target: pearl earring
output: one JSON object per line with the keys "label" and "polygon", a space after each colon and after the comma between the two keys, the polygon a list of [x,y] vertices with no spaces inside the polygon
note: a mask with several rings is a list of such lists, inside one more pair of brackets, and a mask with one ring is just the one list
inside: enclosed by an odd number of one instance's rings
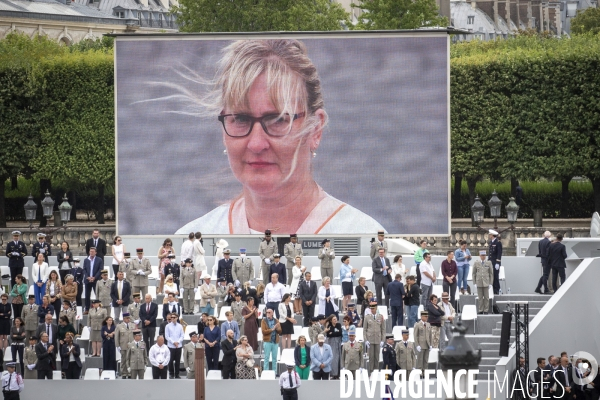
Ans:
{"label": "pearl earring", "polygon": [[315,151],[311,151],[312,157],[315,158],[317,154],[316,153]]}
{"label": "pearl earring", "polygon": [[226,149],[224,150],[223,151],[224,156],[225,155],[229,154],[228,153]]}

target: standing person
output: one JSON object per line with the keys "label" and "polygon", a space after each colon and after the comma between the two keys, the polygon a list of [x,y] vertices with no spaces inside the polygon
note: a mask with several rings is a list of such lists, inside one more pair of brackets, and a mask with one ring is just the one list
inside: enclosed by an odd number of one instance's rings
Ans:
{"label": "standing person", "polygon": [[331,363],[331,377],[334,381],[339,379],[340,353],[342,342],[342,327],[334,313],[326,319],[325,328],[323,333],[326,337],[327,342],[332,350],[333,357]]}
{"label": "standing person", "polygon": [[181,306],[180,306],[177,298],[174,293],[169,293],[166,299],[168,299],[167,303],[163,303],[163,319],[166,319],[167,314],[172,314],[181,315]]}
{"label": "standing person", "polygon": [[7,371],[2,374],[2,389],[4,396],[4,400],[20,400],[20,393],[24,388],[24,384],[22,376],[16,372],[16,362],[10,362],[6,363]]}
{"label": "standing person", "polygon": [[330,285],[331,281],[330,277],[326,276],[322,279],[323,286],[320,287],[318,291],[319,302],[319,306],[318,313],[327,317],[333,314],[338,315],[338,307],[336,303],[336,300],[338,296],[333,287]]}
{"label": "standing person", "polygon": [[50,270],[46,284],[46,290],[45,294],[50,297],[50,303],[54,308],[57,319],[62,303],[61,296],[62,284],[61,284],[59,275],[56,270]]}
{"label": "standing person", "polygon": [[120,374],[122,379],[128,379],[129,375],[127,368],[127,362],[125,361],[127,357],[128,346],[130,342],[132,342],[134,337],[133,333],[135,329],[135,324],[130,321],[130,315],[126,311],[123,315],[123,321],[116,326],[114,338],[117,352],[119,352],[121,356],[121,365]]}
{"label": "standing person", "polygon": [[440,334],[440,352],[444,351],[447,345],[447,341],[449,342],[453,336],[453,332],[452,327],[453,327],[454,319],[456,315],[455,310],[451,303],[449,302],[450,298],[447,292],[442,292],[442,301],[441,306],[444,310],[444,314],[442,317],[442,322]]}
{"label": "standing person", "polygon": [[440,334],[442,323],[442,318],[445,312],[441,304],[438,304],[438,297],[434,294],[432,294],[429,302],[427,307],[428,313],[428,322],[431,327],[431,347],[434,348],[439,349]]}
{"label": "standing person", "polygon": [[[49,314],[45,316],[45,322],[38,325],[38,329],[35,336],[41,337],[41,333],[48,333],[48,342],[56,347],[57,347],[59,343],[58,336],[58,329],[57,325],[52,323],[52,315]],[[57,353],[56,348],[54,352]]]}
{"label": "standing person", "polygon": [[180,362],[182,351],[184,336],[184,332],[182,326],[178,321],[178,315],[173,313],[171,316],[171,323],[165,327],[165,340],[170,352],[170,360],[168,365],[170,377],[170,379],[180,379]]}
{"label": "standing person", "polygon": [[489,286],[493,284],[494,280],[493,266],[490,260],[486,260],[486,251],[484,250],[479,251],[480,259],[475,261],[473,267],[472,279],[474,284],[477,288],[479,307],[479,314],[488,314],[489,308]]}
{"label": "standing person", "polygon": [[51,343],[49,343],[47,332],[42,332],[40,336],[40,342],[35,347],[35,351],[37,359],[36,367],[37,373],[37,379],[53,379],[53,372],[56,368],[56,357],[55,346]]}
{"label": "standing person", "polygon": [[255,302],[253,297],[248,297],[246,305],[242,310],[242,314],[244,319],[244,333],[247,338],[249,344],[254,351],[258,350],[258,314],[259,312],[257,307],[255,307]]}
{"label": "standing person", "polygon": [[245,329],[244,319],[242,311],[246,307],[246,303],[241,300],[241,292],[239,291],[234,292],[235,301],[231,303],[231,311],[233,315],[233,318],[237,323],[239,327],[240,335],[244,335]]}
{"label": "standing person", "polygon": [[309,271],[304,274],[304,280],[299,283],[298,287],[298,291],[302,304],[303,323],[304,327],[309,327],[311,318],[314,314],[314,310],[317,297],[317,286],[315,282],[311,280],[312,275]]}
{"label": "standing person", "polygon": [[62,304],[63,305],[60,311],[59,315],[59,319],[63,316],[67,318],[69,324],[70,324],[75,327],[76,323],[76,310],[73,308],[71,308],[71,302],[67,300],[64,300]]}
{"label": "standing person", "polygon": [[144,341],[148,350],[154,345],[154,340],[156,329],[156,319],[158,315],[158,305],[153,302],[151,294],[145,294],[145,303],[141,305],[140,312],[140,324],[143,335]]}
{"label": "standing person", "polygon": [[181,272],[181,287],[183,291],[183,315],[194,315],[194,310],[195,294],[198,289],[198,283],[196,271],[193,267],[191,258],[188,258],[183,261],[185,261],[185,265]]}
{"label": "standing person", "polygon": [[319,334],[316,339],[317,344],[312,345],[310,350],[311,368],[313,376],[313,380],[329,380],[329,374],[331,370],[331,364],[333,357],[333,353],[331,347],[327,344],[325,344],[325,337],[323,334]]}
{"label": "standing person", "polygon": [[426,308],[433,289],[433,284],[437,278],[431,263],[431,254],[426,252],[423,256],[423,261],[420,263],[421,279],[420,278],[421,284],[420,286],[421,290],[421,305]]}
{"label": "standing person", "polygon": [[333,277],[333,261],[335,258],[335,254],[334,250],[330,247],[331,243],[329,239],[324,239],[321,243],[323,247],[319,249],[318,256],[319,261],[320,259],[320,270],[322,278],[327,277]]}
{"label": "standing person", "polygon": [[366,278],[364,277],[359,277],[358,284],[355,288],[356,302],[358,308],[357,311],[359,314],[364,315],[363,309],[362,305],[365,300],[365,295],[367,290],[368,290],[366,286]]}
{"label": "standing person", "polygon": [[15,277],[15,284],[12,288],[11,292],[13,312],[13,315],[19,317],[22,315],[22,311],[23,307],[26,302],[26,297],[28,289],[27,281],[24,276],[20,274]]}
{"label": "standing person", "polygon": [[130,282],[132,286],[131,290],[133,294],[134,293],[139,293],[144,297],[148,292],[148,276],[152,273],[152,269],[149,258],[144,257],[144,252],[143,248],[137,248],[136,251],[137,256],[131,260],[130,267],[131,278]]}
{"label": "standing person", "polygon": [[73,275],[69,274],[65,276],[65,283],[62,288],[61,292],[63,303],[68,302],[70,308],[76,309],[77,305],[77,297],[79,286],[74,280]]}
{"label": "standing person", "polygon": [[11,327],[12,309],[11,305],[7,301],[9,296],[5,293],[1,294],[0,311],[0,346],[2,350],[2,355],[6,354],[6,349],[8,345],[8,338],[10,335]]}
{"label": "standing person", "polygon": [[141,330],[137,329],[133,331],[133,341],[128,344],[125,359],[120,362],[127,364],[126,365],[126,371],[128,372],[130,379],[144,379],[145,369],[149,362],[145,342],[142,341],[142,337]]}
{"label": "standing person", "polygon": [[50,304],[50,300],[49,296],[45,295],[42,298],[42,303],[38,308],[38,314],[39,323],[43,323],[47,314],[54,315],[54,307]]}
{"label": "standing person", "polygon": [[489,236],[490,242],[488,252],[488,259],[491,263],[494,269],[493,270],[494,277],[493,284],[493,290],[495,295],[499,295],[500,289],[499,272],[502,254],[502,244],[498,237],[498,232],[494,230],[490,229],[489,232]]}
{"label": "standing person", "polygon": [[222,379],[236,379],[235,369],[237,361],[236,352],[238,348],[238,343],[234,336],[233,330],[229,329],[226,332],[226,337],[221,343],[221,347],[223,351],[222,366]]}
{"label": "standing person", "polygon": [[449,293],[451,298],[450,302],[455,306],[455,296],[457,289],[457,279],[458,269],[457,264],[454,260],[454,252],[450,249],[447,253],[447,259],[442,261],[441,268],[443,279],[443,290]]}
{"label": "standing person", "polygon": [[24,257],[28,254],[27,247],[24,242],[20,240],[21,231],[16,230],[12,232],[13,240],[7,243],[6,251],[5,253],[9,260],[8,265],[10,270],[11,278],[11,286],[15,283],[14,279],[17,275],[22,274],[24,267]]}
{"label": "standing person", "polygon": [[70,250],[69,244],[65,240],[61,244],[61,248],[57,255],[58,266],[61,280],[61,283],[64,284],[66,275],[69,274],[72,268],[72,262],[73,256]]}
{"label": "standing person", "polygon": [[25,371],[24,366],[24,358],[23,360],[26,335],[25,328],[23,319],[20,317],[14,317],[14,324],[11,328],[10,336],[11,338],[11,348],[12,362],[17,362],[17,354],[19,357],[20,368],[21,367],[20,371]]}
{"label": "standing person", "polygon": [[207,268],[205,258],[205,250],[203,247],[203,243],[202,236],[201,232],[195,232],[194,249],[194,263],[195,269],[197,273],[197,280],[203,275]]}
{"label": "standing person", "polygon": [[388,298],[390,303],[392,322],[392,328],[395,326],[403,326],[403,305],[405,294],[404,286],[401,281],[403,275],[397,274],[395,276],[395,280],[390,283],[387,288],[386,294],[386,298]]}
{"label": "standing person", "polygon": [[184,362],[184,367],[187,373],[186,378],[189,379],[195,379],[195,358],[196,348],[203,347],[203,343],[199,343],[199,336],[196,331],[189,334],[190,338],[190,342],[183,346]]}
{"label": "standing person", "polygon": [[[200,304],[200,310],[204,313],[209,315],[213,315],[214,309],[216,305],[215,300],[216,295],[217,297],[217,290],[213,284],[211,284],[211,276],[207,274],[204,277],[204,283],[199,287],[201,297]],[[204,332],[198,332],[201,334]]]}
{"label": "standing person", "polygon": [[349,303],[348,306],[348,310],[345,316],[349,318],[350,324],[354,325],[357,327],[363,326],[361,324],[361,320],[360,316],[356,310],[355,309],[356,305],[353,303]]}
{"label": "standing person", "polygon": [[[538,242],[538,253],[536,257],[540,257],[541,259],[542,269],[543,273],[541,277],[535,290],[535,292],[540,294],[546,293],[549,293],[548,282],[548,276],[549,278],[551,268],[548,264],[548,249],[551,243],[550,239],[551,235],[552,235],[550,231],[544,231],[544,237]],[[543,293],[541,291],[542,286],[545,288]]]}
{"label": "standing person", "polygon": [[50,270],[48,266],[47,262],[44,261],[44,255],[40,253],[36,257],[36,261],[32,267],[32,275],[34,283],[34,293],[36,300],[36,304],[42,304],[42,298],[46,292],[46,283],[48,279],[48,275]]}
{"label": "standing person", "polygon": [[470,268],[471,254],[467,246],[467,242],[464,240],[459,240],[459,248],[455,250],[454,254],[457,265],[458,273],[458,279],[457,283],[462,295],[468,292],[470,294],[471,294],[468,288],[468,273]]}
{"label": "standing person", "polygon": [[415,324],[414,329],[414,344],[416,345],[417,357],[415,368],[421,370],[424,377],[424,371],[428,366],[428,361],[430,349],[432,348],[431,341],[431,325],[427,322],[428,316],[428,311],[421,311],[421,321]]}
{"label": "standing person", "polygon": [[377,308],[377,302],[373,300],[370,303],[371,315],[365,315],[363,322],[363,333],[369,361],[368,372],[370,376],[374,369],[378,368],[379,362],[380,344],[384,341],[386,330],[386,322],[383,316],[379,312]]}
{"label": "standing person", "polygon": [[172,244],[172,240],[168,238],[164,240],[164,241],[158,252],[158,258],[160,263],[159,267],[160,281],[158,290],[157,294],[162,294],[165,278],[166,276],[164,270],[166,265],[170,263],[168,255],[175,255],[174,247],[173,249]]}
{"label": "standing person", "polygon": [[65,336],[65,344],[61,348],[61,365],[62,369],[65,373],[67,379],[80,379],[81,374],[82,364],[80,358],[80,347],[78,344],[73,342],[74,335],[70,332],[67,332]]}
{"label": "standing person", "polygon": [[225,313],[226,317],[226,321],[221,324],[221,338],[220,336],[221,341],[226,339],[227,335],[227,331],[230,330],[234,332],[234,337],[236,340],[240,337],[239,328],[237,322],[233,320],[233,314],[230,310]]}
{"label": "standing person", "polygon": [[280,255],[277,253],[273,255],[274,262],[270,265],[269,272],[269,281],[271,281],[271,277],[274,273],[278,275],[278,280],[282,285],[286,285],[287,279],[287,273],[286,268],[284,264],[280,262]]}
{"label": "standing person", "polygon": [[379,230],[377,236],[377,240],[375,240],[371,243],[370,254],[370,258],[373,259],[379,255],[379,249],[381,248],[385,249],[384,250],[386,254],[388,250],[388,244],[386,240],[385,242],[385,231],[383,230]]}
{"label": "standing person", "polygon": [[67,316],[63,316],[58,319],[57,335],[59,348],[65,343],[65,337],[67,333],[71,333],[75,336],[75,330],[73,326],[70,322]]}
{"label": "standing person", "polygon": [[88,327],[90,327],[90,340],[92,347],[92,353],[91,357],[99,357],[100,355],[102,344],[101,346],[102,339],[103,341],[102,330],[103,322],[107,316],[107,312],[104,308],[100,307],[100,300],[92,300],[92,308],[88,315]]}
{"label": "standing person", "polygon": [[299,375],[294,369],[295,365],[291,363],[287,363],[287,371],[282,373],[279,379],[279,385],[281,389],[281,393],[284,400],[298,400],[297,388],[301,386],[301,380]]}
{"label": "standing person", "polygon": [[35,302],[35,295],[28,295],[28,304],[23,307],[21,314],[21,316],[24,321],[25,328],[26,334],[26,338],[30,338],[30,337],[35,335],[39,321],[38,312],[38,306]]}
{"label": "standing person", "polygon": [[401,276],[401,281],[403,285],[406,285],[405,277],[406,277],[408,271],[404,264],[402,262],[402,255],[396,255],[394,258],[392,265],[392,269],[391,276],[395,278],[396,274],[400,274]]}
{"label": "standing person", "polygon": [[220,344],[221,332],[218,325],[217,321],[215,317],[210,314],[207,318],[207,322],[208,324],[205,328],[203,333],[205,345],[204,345],[207,364],[207,370],[217,370],[220,350]]}
{"label": "standing person", "polygon": [[193,259],[194,255],[194,244],[195,236],[193,232],[188,233],[188,239],[183,242],[181,248],[180,259],[180,263],[183,264],[186,259]]}
{"label": "standing person", "polygon": [[381,248],[378,251],[378,256],[372,260],[373,281],[375,285],[375,291],[377,299],[379,305],[385,305],[389,308],[389,298],[386,298],[384,303],[382,294],[386,292],[389,282],[391,282],[391,264],[389,259],[385,255],[385,249]]}
{"label": "standing person", "polygon": [[96,256],[96,248],[89,248],[89,256],[84,261],[83,265],[85,288],[85,310],[84,315],[88,314],[90,307],[91,294],[93,290],[97,299],[98,298],[98,294],[95,288],[97,283],[101,278],[101,272],[103,269],[103,260],[99,257]]}
{"label": "standing person", "polygon": [[108,270],[105,269],[100,271],[101,279],[96,282],[96,296],[100,301],[102,306],[106,311],[109,316],[111,313],[111,302],[112,304],[111,292],[113,281],[109,279]]}
{"label": "standing person", "polygon": [[324,325],[326,318],[324,315],[319,315],[316,317],[312,317],[311,320],[311,325],[309,328],[309,338],[314,346],[317,342],[317,338],[319,334],[323,333],[324,329]]}
{"label": "standing person", "polygon": [[240,257],[233,261],[232,270],[232,274],[233,280],[236,286],[240,287],[243,283],[254,280],[254,268],[253,264],[252,259],[246,256],[246,248],[239,248]]}
{"label": "standing person", "polygon": [[256,370],[254,366],[255,363],[254,358],[254,352],[253,348],[249,345],[247,337],[244,335],[240,337],[239,344],[235,353],[236,359],[235,371],[235,375],[236,379],[256,379]]}
{"label": "standing person", "polygon": [[306,270],[306,267],[302,265],[302,259],[300,256],[296,256],[291,272],[293,278],[290,287],[290,292],[293,296],[294,304],[294,314],[302,314],[302,300],[300,296],[300,283],[304,281],[304,274]]}
{"label": "standing person", "polygon": [[340,280],[342,287],[343,300],[342,301],[342,310],[345,312],[347,309],[347,305],[350,300],[352,296],[353,288],[353,282],[355,275],[358,270],[350,265],[350,256],[344,255],[341,259],[342,264],[340,268]]}
{"label": "standing person", "polygon": [[[180,273],[180,269],[181,271],[180,265],[175,262],[176,256],[172,254],[168,256],[170,262],[165,266],[164,271],[165,277],[165,281],[169,281],[169,275],[172,279],[172,283],[171,281],[169,290],[172,292],[177,292],[179,295]],[[163,287],[164,294],[167,295],[168,293],[167,289]],[[172,289],[175,288],[175,290]]]}
{"label": "standing person", "polygon": [[296,367],[296,371],[299,375],[301,380],[309,380],[310,367],[311,363],[310,356],[310,347],[306,343],[306,337],[301,334],[298,338],[296,346],[294,350],[294,356]]}
{"label": "standing person", "polygon": [[391,370],[391,374],[392,378],[394,374],[398,369],[396,352],[394,346],[394,334],[386,334],[385,338],[385,342],[382,348],[382,356],[383,366],[385,370]]}
{"label": "standing person", "polygon": [[277,243],[272,240],[272,236],[271,231],[267,229],[265,232],[264,240],[260,242],[258,253],[261,260],[261,266],[262,278],[263,282],[269,282],[269,271],[271,263],[274,261],[273,255],[278,252]]}
{"label": "standing person", "polygon": [[140,321],[141,323],[140,314],[140,310],[141,306],[140,301],[140,293],[135,293],[132,295],[133,301],[127,308],[127,312],[131,315],[130,316],[131,321],[135,324],[135,328],[137,329],[141,329]]}
{"label": "standing person", "polygon": [[[133,287],[133,275],[131,271],[131,254],[128,252],[124,252],[123,260],[119,263],[118,270],[124,274],[124,277],[130,285],[130,287]],[[115,272],[115,280],[117,276]]]}
{"label": "standing person", "polygon": [[415,369],[416,363],[416,351],[414,342],[409,342],[409,331],[409,329],[402,330],[402,340],[397,343],[395,348],[396,354],[396,361],[399,369],[406,371],[406,374],[409,375],[412,370]]}
{"label": "standing person", "polygon": [[102,344],[103,370],[111,370],[117,372],[116,349],[115,342],[116,328],[112,317],[108,316],[103,322],[101,334],[103,340]]}
{"label": "standing person", "polygon": [[25,349],[25,356],[26,368],[24,374],[24,379],[37,379],[37,374],[36,365],[38,360],[35,349],[37,342],[37,338],[34,334],[30,336],[28,336],[29,344]]}
{"label": "standing person", "polygon": [[421,279],[422,277],[420,269],[420,264],[423,262],[425,253],[428,253],[427,249],[427,240],[421,240],[420,243],[420,248],[416,250],[415,255],[414,253],[414,258],[416,265],[416,274],[415,272],[417,286],[420,287],[421,285]]}
{"label": "standing person", "polygon": [[364,351],[362,342],[356,342],[356,329],[354,326],[350,326],[348,333],[348,341],[343,344],[341,351],[341,368],[344,369],[349,370],[354,378],[356,378],[356,371],[360,369],[362,364],[363,357]]}
{"label": "standing person", "polygon": [[[40,253],[44,256],[44,261],[48,264],[48,257],[51,256],[51,249],[50,244],[45,241],[46,237],[45,233],[38,233],[37,236],[38,241],[33,244],[32,250],[32,254],[35,260]],[[15,284],[12,281],[11,284]]]}
{"label": "standing person", "polygon": [[120,236],[115,236],[113,240],[113,244],[111,247],[111,253],[113,258],[112,261],[113,277],[117,277],[116,276],[119,270],[119,265],[124,261],[125,257],[125,249],[124,245]]}
{"label": "standing person", "polygon": [[302,245],[298,243],[297,234],[290,234],[290,242],[284,245],[284,256],[287,260],[286,266],[287,278],[287,284],[288,286],[292,284],[292,280],[294,275],[292,270],[297,261],[296,260],[297,257],[300,257],[300,261],[304,255],[302,249]]}
{"label": "standing person", "polygon": [[552,284],[555,294],[559,287],[559,284],[557,280],[560,276],[560,282],[564,284],[566,277],[565,273],[566,267],[565,259],[567,258],[566,247],[562,243],[563,235],[559,233],[556,236],[556,241],[550,244],[547,252],[548,258],[547,262],[552,271],[553,277]]}
{"label": "standing person", "polygon": [[73,260],[73,267],[70,273],[73,277],[75,282],[77,283],[76,305],[80,307],[84,306],[83,305],[82,298],[83,291],[86,284],[85,273],[81,265],[79,258],[75,257]]}
{"label": "standing person", "polygon": [[156,344],[151,347],[149,353],[148,357],[152,368],[153,379],[167,379],[168,365],[170,358],[170,353],[169,348],[165,345],[163,336],[159,336],[157,339]]}
{"label": "standing person", "polygon": [[281,325],[281,350],[291,348],[291,338],[294,333],[294,326],[296,323],[290,302],[291,304],[291,297],[289,293],[285,293],[279,306],[279,321]]}
{"label": "standing person", "polygon": [[[274,311],[269,308],[266,311],[266,318],[263,318],[261,322],[261,331],[263,336],[264,356],[264,363],[263,370],[270,370],[276,371],[279,337],[282,331],[279,321],[274,316]],[[269,361],[271,361],[271,368],[269,368]]]}
{"label": "standing person", "polygon": [[224,256],[223,252],[226,247],[228,247],[228,242],[222,238],[216,243],[215,258],[212,270],[213,274],[218,269],[218,265],[220,261],[224,258]]}
{"label": "standing person", "polygon": [[275,273],[271,275],[271,282],[266,285],[264,296],[266,307],[274,311],[277,317],[280,318],[279,311],[279,305],[283,297],[286,292],[285,286],[278,281],[279,274]]}
{"label": "standing person", "polygon": [[86,241],[86,254],[91,257],[91,249],[94,248],[95,250],[95,256],[99,257],[102,261],[102,266],[104,266],[104,258],[107,253],[106,245],[106,241],[100,237],[100,233],[98,229],[94,229],[92,233],[92,237]]}

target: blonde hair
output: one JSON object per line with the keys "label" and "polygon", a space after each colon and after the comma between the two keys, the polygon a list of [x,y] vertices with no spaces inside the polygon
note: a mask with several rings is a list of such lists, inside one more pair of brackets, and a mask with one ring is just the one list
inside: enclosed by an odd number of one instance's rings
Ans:
{"label": "blonde hair", "polygon": [[327,276],[322,278],[322,283],[325,284],[325,282],[331,282],[331,281],[330,277]]}

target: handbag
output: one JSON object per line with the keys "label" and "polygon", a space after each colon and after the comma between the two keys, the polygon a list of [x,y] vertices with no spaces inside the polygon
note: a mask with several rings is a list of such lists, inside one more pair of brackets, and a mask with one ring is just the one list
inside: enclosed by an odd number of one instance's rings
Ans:
{"label": "handbag", "polygon": [[255,364],[255,361],[252,357],[252,359],[248,359],[245,364],[249,368],[253,368]]}

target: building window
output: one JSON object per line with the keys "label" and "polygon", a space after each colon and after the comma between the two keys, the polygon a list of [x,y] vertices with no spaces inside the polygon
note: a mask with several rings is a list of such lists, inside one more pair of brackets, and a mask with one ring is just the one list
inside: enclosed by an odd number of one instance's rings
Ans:
{"label": "building window", "polygon": [[121,11],[117,12],[116,11],[116,16],[119,18],[125,18],[125,12]]}
{"label": "building window", "polygon": [[469,25],[473,25],[474,23],[474,16],[468,16],[467,20],[467,24]]}

